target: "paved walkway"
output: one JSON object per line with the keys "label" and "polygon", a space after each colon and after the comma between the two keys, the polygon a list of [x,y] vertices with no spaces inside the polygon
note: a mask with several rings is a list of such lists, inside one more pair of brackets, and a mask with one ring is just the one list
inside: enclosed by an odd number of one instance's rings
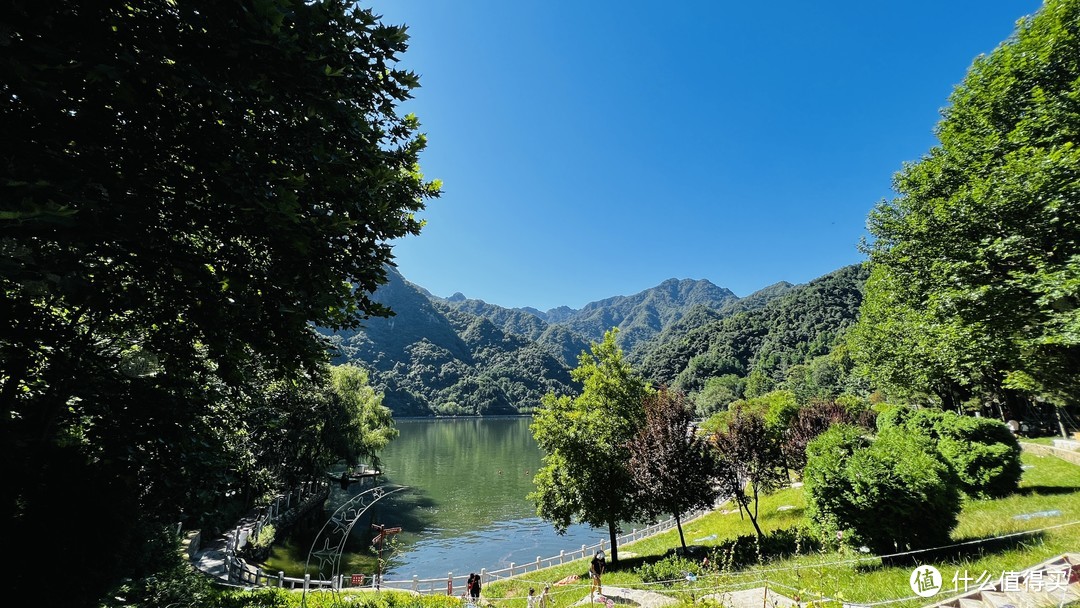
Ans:
{"label": "paved walkway", "polygon": [[635,589],[620,588],[604,585],[602,588],[603,594],[585,597],[574,605],[581,606],[592,604],[639,607],[644,608],[658,608],[678,604],[677,600],[657,592]]}
{"label": "paved walkway", "polygon": [[713,599],[726,608],[759,608],[766,606],[781,608],[786,608],[794,606],[801,606],[798,602],[771,589],[761,587],[747,590],[727,592],[709,595],[703,597]]}
{"label": "paved walkway", "polygon": [[[605,585],[602,594],[591,598],[587,596],[575,604],[575,606],[586,606],[592,604],[614,606],[627,606],[645,608],[661,608],[678,604],[679,600],[657,592],[637,589],[622,588]],[[698,599],[714,599],[726,608],[760,608],[764,606],[787,608],[800,605],[796,601],[765,587],[706,595]]]}

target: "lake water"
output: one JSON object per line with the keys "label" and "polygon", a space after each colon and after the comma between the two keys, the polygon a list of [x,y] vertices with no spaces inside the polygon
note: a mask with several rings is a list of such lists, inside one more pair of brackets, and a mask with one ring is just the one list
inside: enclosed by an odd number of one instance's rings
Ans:
{"label": "lake water", "polygon": [[[354,529],[353,551],[363,553],[369,544],[371,522],[404,529],[394,537],[395,547],[385,578],[390,580],[443,577],[452,571],[455,576],[529,562],[607,539],[607,530],[575,524],[563,535],[556,534],[551,524],[536,517],[534,504],[525,497],[534,489],[533,477],[541,465],[542,454],[529,429],[531,418],[515,417],[510,418],[397,420],[400,435],[382,454],[383,475],[379,483],[409,486],[408,490],[386,497],[371,509],[372,521],[365,517]],[[335,487],[327,503],[327,514],[370,485],[353,484],[345,490]],[[361,559],[345,557],[346,572],[370,571]],[[307,553],[302,541],[294,551],[301,562]]]}

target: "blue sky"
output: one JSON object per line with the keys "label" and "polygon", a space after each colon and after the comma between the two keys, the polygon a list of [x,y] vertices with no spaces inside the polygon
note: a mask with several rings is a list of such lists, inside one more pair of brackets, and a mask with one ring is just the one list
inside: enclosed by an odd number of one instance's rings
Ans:
{"label": "blue sky", "polygon": [[887,2],[775,2],[493,1],[382,0],[370,6],[388,22],[408,24],[412,42],[400,65],[419,73],[422,86],[402,109],[417,114],[430,142],[420,161],[426,176],[444,181],[444,195],[427,206],[423,234],[398,241],[394,249],[401,274],[439,296],[461,293],[503,306],[576,307],[599,298],[636,293],[669,278],[708,279],[743,296],[782,279],[798,284],[863,259],[857,248],[871,206],[892,195],[891,178],[905,161],[917,160],[935,144],[933,129],[949,95],[978,54],[990,52],[1013,32],[1016,20],[1039,9],[1038,1],[954,0]]}

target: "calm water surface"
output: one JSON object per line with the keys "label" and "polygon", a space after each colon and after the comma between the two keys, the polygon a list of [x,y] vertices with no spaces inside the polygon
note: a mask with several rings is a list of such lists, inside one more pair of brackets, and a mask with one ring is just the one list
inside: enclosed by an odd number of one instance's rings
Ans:
{"label": "calm water surface", "polygon": [[[572,526],[564,536],[557,535],[550,524],[536,517],[534,504],[525,498],[534,488],[532,479],[541,464],[542,453],[529,431],[530,418],[403,420],[396,421],[401,434],[382,455],[384,475],[380,482],[407,486],[411,489],[381,500],[372,510],[373,521],[390,527],[399,526],[404,530],[395,536],[396,546],[386,574],[386,579],[442,577],[449,572],[459,575],[506,567],[512,562],[521,564],[608,538],[605,529],[595,529],[582,525]],[[327,503],[327,514],[370,485],[353,484],[346,490],[335,487]],[[354,529],[353,551],[361,552],[367,546],[371,521],[364,519]]]}

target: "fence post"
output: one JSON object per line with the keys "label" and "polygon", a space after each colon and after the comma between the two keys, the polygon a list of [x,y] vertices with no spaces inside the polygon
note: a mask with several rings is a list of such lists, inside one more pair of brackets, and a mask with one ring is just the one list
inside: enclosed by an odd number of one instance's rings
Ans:
{"label": "fence post", "polygon": [[309,590],[311,577],[310,578],[310,574],[305,573],[304,578],[303,589],[306,593]]}
{"label": "fence post", "polygon": [[565,550],[560,550],[559,559],[559,564],[562,565],[564,560]]}
{"label": "fence post", "polygon": [[453,577],[452,572],[448,572],[447,587],[447,596],[453,596]]}
{"label": "fence post", "polygon": [[278,585],[279,589],[284,587],[284,572],[279,570],[278,575]]}
{"label": "fence post", "polygon": [[482,586],[487,584],[487,577],[486,568],[482,568],[480,574],[480,581]]}
{"label": "fence post", "polygon": [[512,577],[514,576],[514,571],[515,565],[512,561],[509,566],[509,576]]}

